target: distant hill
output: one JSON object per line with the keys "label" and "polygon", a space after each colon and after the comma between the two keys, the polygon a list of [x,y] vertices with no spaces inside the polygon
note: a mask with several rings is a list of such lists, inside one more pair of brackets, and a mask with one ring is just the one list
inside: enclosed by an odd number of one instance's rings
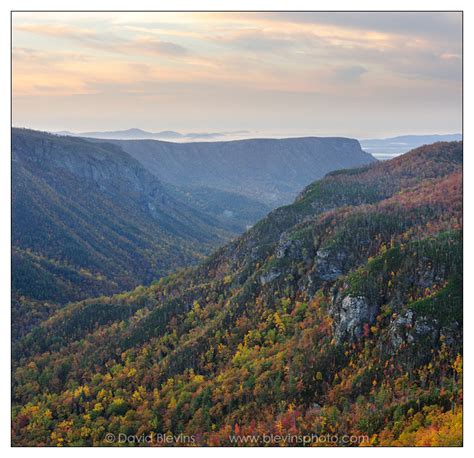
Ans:
{"label": "distant hill", "polygon": [[183,135],[177,132],[171,131],[166,131],[158,132],[154,133],[135,128],[130,129],[117,131],[95,132],[87,132],[76,134],[76,136],[85,137],[99,138],[104,139],[141,139],[154,138],[173,139],[177,139],[183,137]]}
{"label": "distant hill", "polygon": [[208,139],[221,138],[226,136],[245,133],[246,131],[204,133],[182,133],[171,131],[151,132],[136,128],[125,129],[127,130],[108,131],[86,132],[76,133],[68,131],[51,132],[57,135],[95,138],[102,139],[158,139],[167,140],[190,139]]}
{"label": "distant hill", "polygon": [[391,158],[423,145],[430,144],[441,141],[462,141],[462,134],[448,134],[446,135],[407,135],[381,139],[373,139],[359,140],[361,145],[364,150],[372,154],[377,158],[382,160]]}
{"label": "distant hill", "polygon": [[12,141],[13,177],[13,290],[16,295],[41,300],[64,302],[89,296],[122,291],[141,283],[147,283],[177,268],[194,263],[232,235],[217,219],[185,202],[174,190],[170,190],[138,162],[115,145],[104,143],[91,143],[83,139],[57,136],[29,130],[13,129]]}
{"label": "distant hill", "polygon": [[309,137],[305,138],[271,139],[254,139],[223,142],[209,142],[177,143],[149,140],[133,140],[111,141],[140,162],[152,173],[163,182],[186,188],[204,187],[239,194],[273,207],[290,203],[304,186],[334,170],[355,167],[375,162],[374,158],[362,150],[357,140],[342,138],[324,138]]}

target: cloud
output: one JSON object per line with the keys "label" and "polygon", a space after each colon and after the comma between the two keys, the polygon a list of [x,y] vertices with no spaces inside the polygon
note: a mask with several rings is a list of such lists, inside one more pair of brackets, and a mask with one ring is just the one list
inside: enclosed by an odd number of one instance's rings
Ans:
{"label": "cloud", "polygon": [[280,52],[285,49],[294,47],[298,45],[298,43],[294,36],[281,33],[270,33],[257,29],[244,29],[246,30],[233,31],[218,35],[210,36],[209,39],[215,43],[237,49],[242,49],[247,51],[251,51],[255,53],[262,52]]}
{"label": "cloud", "polygon": [[[56,120],[69,115],[70,101],[98,110],[95,121],[119,119],[118,114],[135,110],[147,120],[162,116],[193,129],[193,119],[208,130],[235,129],[245,124],[247,128],[258,129],[260,125],[329,126],[347,112],[355,119],[379,126],[395,114],[384,111],[388,105],[409,125],[427,120],[442,123],[448,110],[451,121],[457,119],[456,108],[460,111],[462,50],[460,14],[425,13],[186,13],[130,13],[75,13],[13,14],[13,81],[16,100],[21,99],[22,116],[35,112],[38,119],[51,119],[48,100],[56,98]],[[341,121],[340,128],[353,128],[348,121]],[[43,111],[38,109],[35,100],[41,100]],[[80,126],[69,125],[70,130],[80,130]],[[169,126],[178,130],[181,125]],[[438,118],[432,116],[436,109]],[[205,109],[206,116],[199,115]]]}
{"label": "cloud", "polygon": [[138,53],[144,52],[157,55],[180,56],[184,56],[189,54],[189,50],[182,46],[175,43],[160,40],[148,37],[142,37],[135,40],[125,45],[125,49],[127,52],[134,51]]}
{"label": "cloud", "polygon": [[153,55],[173,56],[177,57],[187,55],[189,52],[186,48],[178,44],[157,39],[153,37],[140,36],[128,39],[106,32],[99,33],[94,30],[72,26],[68,26],[52,24],[21,24],[14,27],[16,31],[25,32],[62,39],[71,40],[85,47],[101,51],[120,54],[128,54],[132,53],[136,55],[144,54]]}
{"label": "cloud", "polygon": [[359,81],[362,75],[369,71],[361,65],[354,65],[352,66],[345,66],[338,68],[334,70],[334,77],[338,80],[345,83],[353,83]]}
{"label": "cloud", "polygon": [[[277,23],[306,24],[313,26],[322,25],[328,25],[342,28],[346,30],[372,31],[387,34],[410,36],[422,36],[430,39],[443,40],[447,39],[460,42],[462,31],[462,12],[411,12],[276,12],[250,13],[248,18],[259,22],[268,21]],[[246,14],[242,14],[243,19]]]}
{"label": "cloud", "polygon": [[27,32],[39,35],[73,39],[83,39],[85,38],[92,39],[96,38],[96,32],[86,28],[79,28],[74,26],[70,26],[54,24],[30,24],[20,24],[15,26],[15,30],[22,32]]}
{"label": "cloud", "polygon": [[55,63],[74,61],[90,61],[90,57],[84,53],[57,51],[54,52],[31,48],[17,47],[12,47],[12,57],[14,64],[36,65],[43,66],[48,66]]}

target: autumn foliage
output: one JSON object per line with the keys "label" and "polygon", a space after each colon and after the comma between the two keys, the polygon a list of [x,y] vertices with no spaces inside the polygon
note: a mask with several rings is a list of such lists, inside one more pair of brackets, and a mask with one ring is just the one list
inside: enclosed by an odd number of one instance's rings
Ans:
{"label": "autumn foliage", "polygon": [[[333,173],[308,187],[292,205],[276,210],[234,242],[221,249],[197,267],[179,271],[152,284],[124,294],[71,303],[40,322],[14,345],[12,438],[15,445],[121,445],[107,442],[106,434],[138,436],[152,432],[192,435],[198,445],[231,445],[230,436],[280,434],[354,435],[368,440],[353,445],[380,446],[462,446],[462,143],[442,143],[420,148],[396,159],[364,168]],[[358,298],[373,314],[362,312],[348,320],[340,306],[345,297]],[[310,445],[343,445],[314,443]]]}

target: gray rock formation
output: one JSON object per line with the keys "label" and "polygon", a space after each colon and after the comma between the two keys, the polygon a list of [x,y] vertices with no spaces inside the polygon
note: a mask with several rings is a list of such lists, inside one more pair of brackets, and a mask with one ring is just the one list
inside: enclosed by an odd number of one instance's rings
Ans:
{"label": "gray rock formation", "polygon": [[334,320],[334,337],[338,343],[345,341],[352,342],[358,339],[363,335],[364,329],[364,325],[373,323],[377,312],[377,307],[370,305],[366,297],[361,296],[353,297],[349,295],[341,299],[337,296],[331,308],[330,313]]}
{"label": "gray rock formation", "polygon": [[439,326],[437,320],[429,319],[422,316],[416,317],[412,310],[407,310],[406,312],[393,318],[388,328],[389,344],[389,349],[392,354],[396,354],[402,345],[416,344],[421,338],[426,338],[434,342],[438,340],[439,334]]}
{"label": "gray rock formation", "polygon": [[271,270],[271,271],[265,274],[260,276],[260,283],[263,285],[267,284],[271,282],[277,278],[281,276],[281,272],[277,270]]}
{"label": "gray rock formation", "polygon": [[397,315],[391,322],[388,329],[389,340],[390,346],[392,353],[397,351],[400,346],[404,343],[408,341],[409,330],[413,328],[414,319],[414,315],[412,311],[408,310],[407,312],[401,315]]}
{"label": "gray rock formation", "polygon": [[347,256],[345,252],[341,251],[335,253],[329,250],[321,249],[316,252],[316,273],[319,278],[326,281],[331,281],[336,279],[343,274],[343,264]]}

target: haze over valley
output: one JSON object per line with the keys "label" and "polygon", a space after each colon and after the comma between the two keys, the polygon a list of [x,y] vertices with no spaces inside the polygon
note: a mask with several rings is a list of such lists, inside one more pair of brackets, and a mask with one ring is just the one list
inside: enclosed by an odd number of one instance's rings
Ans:
{"label": "haze over valley", "polygon": [[[125,140],[138,139],[142,140],[147,139],[153,139],[177,142],[193,142],[197,140],[213,141],[226,140],[262,139],[274,139],[319,136],[306,133],[289,133],[285,134],[276,132],[261,132],[241,131],[208,133],[208,132],[184,134],[174,131],[148,132],[144,130],[136,128],[129,128],[131,129],[103,132],[89,132],[75,133],[67,131],[57,132],[51,132],[60,135],[104,139]],[[358,138],[363,150],[368,152],[378,159],[383,160],[395,157],[412,149],[426,144],[430,144],[439,141],[458,141],[462,140],[462,133],[450,134],[414,135],[401,135],[394,137],[372,139]]]}

